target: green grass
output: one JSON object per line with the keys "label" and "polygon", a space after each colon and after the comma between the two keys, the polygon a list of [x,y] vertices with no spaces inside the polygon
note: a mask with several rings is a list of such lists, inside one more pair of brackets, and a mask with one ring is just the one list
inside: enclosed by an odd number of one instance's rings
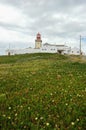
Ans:
{"label": "green grass", "polygon": [[85,103],[86,97],[86,63],[85,59],[83,62],[82,57],[78,56],[66,56],[55,54],[24,54],[26,55],[4,56],[0,57],[0,129],[3,130],[25,130],[23,129],[30,130],[85,130],[86,120],[86,101]]}

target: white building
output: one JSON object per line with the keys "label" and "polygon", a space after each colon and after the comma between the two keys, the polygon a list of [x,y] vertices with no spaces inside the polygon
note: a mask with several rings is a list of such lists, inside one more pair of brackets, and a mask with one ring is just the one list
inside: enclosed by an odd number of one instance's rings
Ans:
{"label": "white building", "polygon": [[[65,54],[76,55],[80,55],[80,50],[77,48],[72,48],[65,45],[58,44],[60,45],[51,44],[47,43],[43,44],[42,45],[41,34],[38,33],[36,37],[35,44],[35,48],[31,48],[21,49],[15,49],[9,50],[11,49],[6,50],[6,54],[9,55],[21,54],[32,53],[54,53]],[[84,54],[83,52],[82,54]]]}
{"label": "white building", "polygon": [[58,45],[46,43],[45,44],[44,43],[40,49],[41,49],[41,52],[52,53],[57,53],[64,54],[68,54],[71,48],[67,46],[63,45]]}
{"label": "white building", "polygon": [[[71,55],[80,55],[80,49],[76,47],[73,48],[72,47],[69,53]],[[85,53],[81,51],[81,54],[84,55],[85,55]]]}

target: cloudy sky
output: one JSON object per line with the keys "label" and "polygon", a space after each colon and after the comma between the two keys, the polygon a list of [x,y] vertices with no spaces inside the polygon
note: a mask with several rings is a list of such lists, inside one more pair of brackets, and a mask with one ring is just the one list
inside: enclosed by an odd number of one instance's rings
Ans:
{"label": "cloudy sky", "polygon": [[[81,36],[86,38],[86,0],[0,0],[0,54],[4,54],[6,49],[9,48],[9,44],[10,46],[10,48],[21,48],[34,47],[35,39],[37,33],[40,32],[42,36],[42,40],[44,44],[46,42],[53,44],[51,43],[60,44],[65,44],[72,47],[79,47],[79,40],[80,34]],[[86,51],[86,39],[82,40],[82,48],[85,52]]]}

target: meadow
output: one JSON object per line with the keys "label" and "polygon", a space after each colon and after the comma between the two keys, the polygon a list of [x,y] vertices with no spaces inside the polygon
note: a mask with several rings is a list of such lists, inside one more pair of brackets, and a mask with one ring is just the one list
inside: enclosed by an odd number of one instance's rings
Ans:
{"label": "meadow", "polygon": [[7,56],[0,56],[0,130],[86,130],[86,76],[86,61],[85,59],[83,60],[82,56],[70,56],[54,54],[43,54],[39,53],[41,54],[27,54],[23,55]]}

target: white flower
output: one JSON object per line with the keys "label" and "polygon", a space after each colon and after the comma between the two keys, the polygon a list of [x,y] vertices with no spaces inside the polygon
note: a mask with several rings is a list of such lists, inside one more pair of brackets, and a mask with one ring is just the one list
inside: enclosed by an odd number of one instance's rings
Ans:
{"label": "white flower", "polygon": [[15,113],[15,116],[17,116],[17,113]]}
{"label": "white flower", "polygon": [[76,123],[72,122],[71,121],[71,125],[74,125]]}
{"label": "white flower", "polygon": [[30,110],[30,107],[28,107],[28,110]]}
{"label": "white flower", "polygon": [[40,117],[41,121],[43,118],[44,117]]}
{"label": "white flower", "polygon": [[51,96],[54,94],[50,93]]}
{"label": "white flower", "polygon": [[28,126],[24,126],[24,129],[28,128],[26,127]]}
{"label": "white flower", "polygon": [[20,107],[23,108],[22,104]]}
{"label": "white flower", "polygon": [[51,101],[54,102],[54,100]]}
{"label": "white flower", "polygon": [[10,115],[8,118],[9,119],[11,119]]}
{"label": "white flower", "polygon": [[35,119],[36,120],[38,120],[37,116]]}
{"label": "white flower", "polygon": [[64,104],[67,106],[68,104],[69,103]]}
{"label": "white flower", "polygon": [[3,117],[6,117],[5,113],[4,115],[3,113]]}
{"label": "white flower", "polygon": [[46,126],[49,126],[49,123],[47,121]]}
{"label": "white flower", "polygon": [[7,108],[10,110],[11,110],[11,107]]}
{"label": "white flower", "polygon": [[77,120],[78,121],[79,121],[78,117]]}

